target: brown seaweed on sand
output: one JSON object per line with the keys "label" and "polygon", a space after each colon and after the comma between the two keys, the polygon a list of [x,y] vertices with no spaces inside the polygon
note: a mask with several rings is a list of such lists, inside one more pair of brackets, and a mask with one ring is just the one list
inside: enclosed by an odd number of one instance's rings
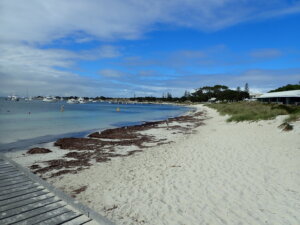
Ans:
{"label": "brown seaweed on sand", "polygon": [[[36,173],[43,174],[49,173],[49,177],[54,177],[69,173],[76,173],[80,170],[85,169],[92,165],[91,160],[95,162],[106,162],[115,157],[126,157],[142,151],[144,149],[170,143],[167,139],[141,133],[142,131],[146,131],[155,128],[164,128],[168,130],[172,130],[172,134],[176,131],[186,134],[193,131],[194,128],[204,124],[203,119],[198,117],[203,116],[203,112],[197,112],[192,115],[187,115],[168,119],[163,121],[147,122],[139,125],[120,127],[121,128],[108,129],[101,132],[95,132],[89,135],[85,138],[60,138],[53,144],[63,150],[68,151],[63,157],[71,159],[73,160],[67,160],[63,159],[44,161],[48,165],[42,168],[34,165],[30,168]],[[117,148],[124,146],[133,146],[137,148],[137,150],[126,151],[121,154],[120,150],[116,151]],[[176,122],[176,125],[171,123]]]}
{"label": "brown seaweed on sand", "polygon": [[37,148],[32,148],[26,152],[28,153],[26,154],[41,154],[53,152],[50,150],[45,148],[41,148],[35,147]]}
{"label": "brown seaweed on sand", "polygon": [[72,191],[73,195],[72,193],[72,197],[76,197],[76,195],[80,194],[80,193],[85,191],[87,188],[87,186],[83,186],[79,188]]}
{"label": "brown seaweed on sand", "polygon": [[[43,174],[54,170],[58,170],[68,168],[73,168],[84,169],[84,167],[87,167],[91,165],[89,162],[89,159],[75,160],[65,160],[61,159],[57,160],[51,160],[43,162],[48,164],[48,166],[41,168],[39,168],[33,172],[36,173]],[[67,173],[73,173],[76,171],[68,170],[64,172],[59,171],[61,172],[56,173],[56,176],[59,175]]]}

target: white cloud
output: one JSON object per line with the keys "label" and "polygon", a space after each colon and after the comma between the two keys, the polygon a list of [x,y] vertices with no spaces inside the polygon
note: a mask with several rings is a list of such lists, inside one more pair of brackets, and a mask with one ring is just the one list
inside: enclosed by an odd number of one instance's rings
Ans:
{"label": "white cloud", "polygon": [[271,58],[276,58],[282,55],[282,52],[280,50],[276,49],[258,49],[260,50],[255,50],[251,52],[250,51],[250,56],[254,58],[264,58],[262,59]]}
{"label": "white cloud", "polygon": [[[73,68],[77,68],[77,60],[93,60],[97,58],[104,58],[117,57],[121,54],[118,49],[112,46],[105,46],[93,50],[77,52],[59,49],[39,49],[32,46],[19,44],[1,44],[0,49],[0,95],[8,95],[13,93],[21,95],[25,95],[28,88],[30,95],[78,95],[95,96],[99,95],[114,96],[119,96],[121,93],[115,90],[127,89],[129,93],[143,93],[143,95],[161,96],[162,92],[170,92],[174,95],[180,96],[186,88],[187,90],[207,85],[213,85],[219,83],[233,87],[242,86],[247,82],[251,85],[250,87],[256,90],[266,91],[277,87],[287,83],[297,83],[300,79],[300,69],[292,69],[270,70],[254,69],[242,71],[235,73],[220,73],[210,74],[190,72],[187,73],[183,67],[179,73],[167,73],[153,69],[148,69],[132,70],[130,73],[112,68],[101,69],[98,73],[102,76],[96,77],[81,76],[71,71]],[[202,58],[202,51],[194,51],[187,54],[185,50],[179,52],[185,52],[186,57]]]}
{"label": "white cloud", "polygon": [[122,55],[118,48],[118,47],[110,45],[104,45],[97,48],[88,50],[79,51],[75,54],[74,58],[85,60],[92,60],[108,58],[116,58]]}
{"label": "white cloud", "polygon": [[160,87],[168,88],[176,90],[177,89],[190,89],[219,84],[225,85],[230,87],[234,89],[239,86],[242,87],[247,83],[249,84],[251,90],[261,92],[265,92],[272,89],[277,88],[281,86],[289,83],[294,84],[299,82],[300,78],[300,68],[295,68],[293,69],[276,69],[272,70],[264,69],[258,69],[244,70],[239,72],[215,73],[203,73],[188,75],[179,76],[165,81],[160,81]]}
{"label": "white cloud", "polygon": [[116,78],[121,77],[125,75],[125,73],[121,71],[110,69],[103,69],[98,72],[98,73],[103,76],[107,77]]}
{"label": "white cloud", "polygon": [[[145,91],[160,96],[163,90],[173,90],[178,93],[187,88],[193,88],[207,84],[212,84],[223,80],[235,86],[236,81],[229,81],[227,75],[206,75],[178,77],[173,77],[158,81],[154,79],[154,83],[150,85],[152,70],[148,68],[134,76],[114,69],[108,68],[100,71],[101,77],[95,78],[83,77],[70,71],[81,60],[92,60],[121,57],[122,53],[119,47],[112,45],[103,45],[95,49],[76,51],[60,49],[43,49],[39,47],[57,40],[69,42],[84,43],[94,40],[106,41],[141,38],[148,31],[156,29],[156,24],[187,27],[207,31],[212,31],[225,28],[242,22],[273,17],[300,12],[300,2],[290,2],[275,0],[266,1],[256,0],[175,0],[171,1],[159,0],[142,1],[138,0],[109,0],[53,0],[49,1],[33,0],[1,0],[0,5],[0,95],[6,95],[13,91],[18,93],[23,92],[28,88],[32,95],[42,94],[73,95],[109,95],[117,89],[136,90],[141,92]],[[173,54],[166,59],[156,58],[147,59],[137,58],[128,58],[122,64],[146,66],[155,65],[165,67],[183,66],[197,63],[203,65],[214,64],[211,56],[215,52],[184,50]],[[265,85],[269,82],[275,83],[273,78],[279,79],[274,73],[265,75],[266,71],[259,73],[248,72],[233,76],[239,83],[249,80],[258,85]],[[252,53],[254,57],[274,57],[278,52],[271,49]],[[281,82],[295,81],[299,73],[292,74],[281,71]],[[153,71],[153,76],[164,76]],[[121,81],[117,84],[113,83],[112,79]],[[215,53],[221,51],[217,49]]]}
{"label": "white cloud", "polygon": [[118,55],[119,53],[110,46],[105,46],[95,50],[80,52],[76,52],[59,49],[39,49],[32,46],[17,44],[2,44],[0,47],[0,97],[14,93],[23,96],[28,88],[30,95],[67,95],[71,93],[75,95],[79,94],[84,95],[98,95],[105,89],[114,88],[114,85],[108,81],[102,81],[95,79],[80,76],[70,71],[77,66],[77,60],[91,60],[99,58],[110,58]]}
{"label": "white cloud", "polygon": [[243,1],[237,0],[175,0],[171,1],[159,0],[151,0],[147,1],[131,0],[126,1],[120,0],[107,1],[105,0],[75,0],[71,1],[65,0],[53,0],[49,1],[31,0],[2,0],[0,3],[1,12],[0,21],[0,31],[1,35],[0,40],[9,42],[12,41],[23,41],[31,43],[45,43],[71,35],[75,35],[78,42],[94,39],[135,39],[140,37],[146,32],[155,28],[156,23],[194,28],[208,31],[221,29],[230,26],[246,21],[273,17],[300,12],[300,6],[299,2],[293,2],[273,0],[266,1],[252,0],[247,0]]}
{"label": "white cloud", "polygon": [[114,46],[108,45],[103,45],[105,46],[101,46],[97,51],[98,54],[100,58],[115,58],[120,56],[121,54],[118,49]]}

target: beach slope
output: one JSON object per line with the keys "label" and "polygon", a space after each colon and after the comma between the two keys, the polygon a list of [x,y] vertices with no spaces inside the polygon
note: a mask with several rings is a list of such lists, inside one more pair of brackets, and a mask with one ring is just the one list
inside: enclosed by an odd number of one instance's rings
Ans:
{"label": "beach slope", "polygon": [[[165,135],[169,140],[174,142],[149,148],[128,157],[116,157],[109,161],[102,163],[98,163],[76,174],[69,174],[48,179],[53,184],[70,194],[83,188],[76,196],[78,200],[104,215],[117,224],[240,224],[254,224],[291,225],[300,224],[300,122],[295,122],[293,131],[285,132],[278,128],[284,117],[273,120],[254,122],[226,123],[226,116],[221,116],[214,110],[200,105],[196,107],[200,111],[206,111],[205,125],[195,128],[194,132],[178,135]],[[151,129],[150,133],[162,132],[162,129]]]}

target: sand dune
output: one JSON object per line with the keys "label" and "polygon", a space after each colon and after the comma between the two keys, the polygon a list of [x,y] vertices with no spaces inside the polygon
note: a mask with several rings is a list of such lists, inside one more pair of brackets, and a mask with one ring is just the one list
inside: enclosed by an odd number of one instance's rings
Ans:
{"label": "sand dune", "polygon": [[69,193],[83,186],[87,186],[86,190],[76,196],[79,200],[106,216],[117,224],[249,224],[296,225],[300,223],[300,122],[296,123],[293,131],[284,132],[276,127],[282,122],[282,117],[269,121],[234,123],[226,123],[226,117],[218,115],[216,111],[200,105],[197,110],[205,110],[209,118],[204,121],[206,125],[196,128],[197,133],[172,136],[169,131],[158,129],[150,130],[154,133],[161,132],[175,142],[147,149],[129,157],[113,158],[112,161],[97,164],[77,174],[72,174],[50,179],[53,184]]}

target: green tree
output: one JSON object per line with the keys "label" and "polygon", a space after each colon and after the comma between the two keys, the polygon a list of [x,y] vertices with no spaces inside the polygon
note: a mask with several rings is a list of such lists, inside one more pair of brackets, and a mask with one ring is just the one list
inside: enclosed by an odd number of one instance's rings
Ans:
{"label": "green tree", "polygon": [[167,93],[167,99],[170,99],[168,100],[172,99],[172,94],[168,92]]}
{"label": "green tree", "polygon": [[245,85],[245,87],[244,91],[248,93],[249,93],[249,86],[247,82]]}
{"label": "green tree", "polygon": [[296,90],[300,90],[300,83],[298,84],[296,84],[292,85],[294,84],[289,84],[278,88],[270,91],[268,92],[278,92],[285,91]]}
{"label": "green tree", "polygon": [[186,90],[184,94],[184,96],[185,98],[189,98],[190,96],[190,92]]}

